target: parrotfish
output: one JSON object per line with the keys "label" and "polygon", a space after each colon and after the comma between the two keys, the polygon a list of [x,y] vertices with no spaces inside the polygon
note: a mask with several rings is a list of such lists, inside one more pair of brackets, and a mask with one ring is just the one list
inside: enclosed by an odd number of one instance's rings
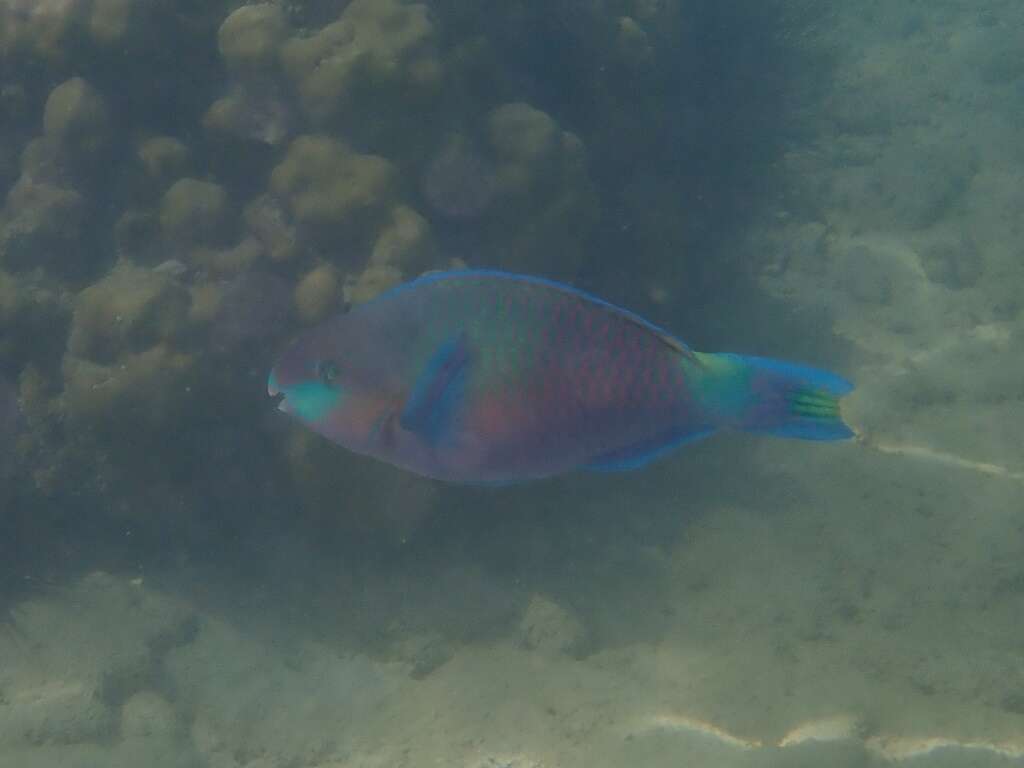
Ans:
{"label": "parrotfish", "polygon": [[726,429],[813,440],[840,440],[854,436],[840,414],[839,399],[853,389],[847,380],[818,368],[754,356],[696,352],[668,332],[633,313],[571,287],[541,278],[494,271],[467,270],[429,274],[397,287],[302,334],[287,348],[269,375],[268,394],[280,398],[279,408],[334,443],[428,477],[464,483],[506,484],[551,476],[581,468],[609,471],[637,468],[675,448]]}

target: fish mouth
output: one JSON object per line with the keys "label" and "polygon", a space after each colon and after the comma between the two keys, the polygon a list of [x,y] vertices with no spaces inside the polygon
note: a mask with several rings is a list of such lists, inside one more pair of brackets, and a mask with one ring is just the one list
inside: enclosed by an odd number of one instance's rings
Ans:
{"label": "fish mouth", "polygon": [[271,372],[268,378],[267,389],[268,394],[271,398],[275,398],[276,403],[278,410],[288,412],[285,404],[286,394],[281,389],[276,379],[274,372]]}

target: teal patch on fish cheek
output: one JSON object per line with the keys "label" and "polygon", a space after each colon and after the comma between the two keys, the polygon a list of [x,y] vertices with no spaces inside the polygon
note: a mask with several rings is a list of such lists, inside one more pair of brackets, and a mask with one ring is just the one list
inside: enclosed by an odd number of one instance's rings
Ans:
{"label": "teal patch on fish cheek", "polygon": [[291,411],[303,421],[312,422],[318,421],[340,401],[341,393],[339,389],[327,386],[319,381],[310,381],[290,387],[287,391],[285,397]]}

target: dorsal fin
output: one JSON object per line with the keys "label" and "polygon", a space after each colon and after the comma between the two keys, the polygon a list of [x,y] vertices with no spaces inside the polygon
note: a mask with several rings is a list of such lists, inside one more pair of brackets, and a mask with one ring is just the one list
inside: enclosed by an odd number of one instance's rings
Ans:
{"label": "dorsal fin", "polygon": [[499,279],[515,281],[540,287],[574,296],[617,317],[633,324],[651,333],[663,343],[682,356],[695,363],[700,362],[690,348],[683,342],[664,329],[629,310],[625,309],[572,286],[545,278],[496,270],[480,269],[429,272],[410,282],[396,287],[378,297],[375,302],[428,283],[450,281],[462,279]]}

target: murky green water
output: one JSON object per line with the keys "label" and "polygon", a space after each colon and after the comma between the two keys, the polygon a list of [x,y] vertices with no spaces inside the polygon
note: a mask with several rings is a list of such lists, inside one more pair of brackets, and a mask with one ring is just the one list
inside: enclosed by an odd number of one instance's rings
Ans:
{"label": "murky green water", "polygon": [[[259,4],[181,0],[0,0],[0,765],[238,768],[909,765],[1024,765],[1024,356],[1021,115],[1024,110],[1024,10],[1014,3],[595,0],[502,3],[305,0]],[[266,395],[266,372],[290,337],[421,272],[465,265],[519,271],[565,281],[637,311],[702,350],[729,350],[805,361],[837,371],[858,385],[843,410],[861,434],[855,442],[814,444],[730,434],[683,449],[637,473],[572,475],[519,487],[443,486],[343,451],[289,421]]]}

